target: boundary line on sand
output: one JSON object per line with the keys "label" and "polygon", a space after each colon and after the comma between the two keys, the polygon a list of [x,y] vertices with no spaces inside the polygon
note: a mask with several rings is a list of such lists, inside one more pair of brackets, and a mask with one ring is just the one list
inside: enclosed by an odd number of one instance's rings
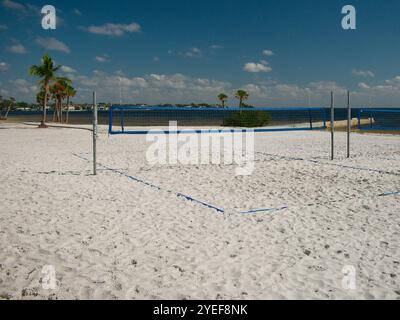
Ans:
{"label": "boundary line on sand", "polygon": [[[225,210],[216,206],[213,205],[184,194],[179,192],[171,191],[173,190],[163,188],[154,184],[133,176],[127,174],[121,171],[111,168],[100,163],[98,163],[98,165],[108,170],[118,174],[136,182],[143,184],[157,190],[166,192],[171,194],[175,194],[176,196],[201,205],[214,210],[218,212],[219,213],[225,213]],[[82,156],[77,154],[73,154],[73,155],[86,161],[90,162],[92,161]]]}
{"label": "boundary line on sand", "polygon": [[[50,124],[46,123],[47,127],[52,128],[70,129],[75,129],[91,131],[93,130],[90,128],[81,127],[75,126],[62,125],[58,125]],[[38,123],[26,122],[22,122],[21,124],[32,126],[36,126],[40,125]]]}
{"label": "boundary line on sand", "polygon": [[[162,187],[125,173],[121,171],[107,166],[100,163],[97,164],[105,169],[118,174],[136,182],[143,184],[154,189],[176,195],[177,197],[185,199],[185,200],[199,204],[209,209],[215,210],[217,212],[223,214],[227,211],[224,209],[195,198],[191,196]],[[245,215],[250,215],[264,212],[269,213],[286,210],[287,209],[292,208],[292,206],[285,205],[280,207],[272,208],[263,208],[253,209],[245,211],[239,211],[238,213]],[[355,198],[354,200],[359,199],[365,199],[369,198],[382,197],[395,196],[400,195],[400,190],[395,192],[389,192],[376,195],[367,196],[359,198]],[[88,162],[92,161],[81,155],[73,153],[73,155]],[[319,205],[315,203],[310,203],[300,207],[307,207]],[[336,201],[328,201],[327,203],[338,202]],[[319,164],[321,162],[315,161]]]}
{"label": "boundary line on sand", "polygon": [[334,163],[330,163],[321,161],[308,159],[297,157],[284,156],[273,154],[266,153],[262,152],[255,152],[259,154],[260,154],[288,160],[297,161],[304,161],[313,163],[318,164],[334,166],[343,168],[364,171],[373,172],[383,174],[398,176],[400,176],[400,173],[375,169],[345,165],[338,164]]}

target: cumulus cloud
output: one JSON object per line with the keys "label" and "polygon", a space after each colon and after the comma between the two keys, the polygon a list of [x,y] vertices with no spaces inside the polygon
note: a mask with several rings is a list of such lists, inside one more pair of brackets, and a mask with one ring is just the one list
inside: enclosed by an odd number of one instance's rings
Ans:
{"label": "cumulus cloud", "polygon": [[2,6],[8,9],[15,10],[24,10],[25,8],[26,7],[22,4],[18,2],[9,0],[5,0],[3,1],[2,2]]}
{"label": "cumulus cloud", "polygon": [[217,94],[221,92],[230,90],[232,84],[219,81],[201,78],[195,78],[179,74],[173,74],[169,75],[163,74],[151,74],[147,75],[130,77],[120,73],[115,73],[111,74],[103,72],[95,71],[91,76],[78,76],[75,80],[77,88],[81,88],[83,93],[87,93],[89,99],[89,93],[94,90],[98,91],[99,98],[109,101],[118,101],[120,90],[122,93],[122,98],[123,102],[130,102],[139,101],[149,103],[186,103],[194,101],[214,101]]}
{"label": "cumulus cloud", "polygon": [[70,50],[68,46],[62,42],[53,37],[44,38],[40,37],[36,39],[36,43],[45,49],[51,50],[64,52],[66,53],[70,53]]}
{"label": "cumulus cloud", "polygon": [[96,56],[95,59],[97,62],[103,63],[108,61],[108,55],[104,54],[102,55]]}
{"label": "cumulus cloud", "polygon": [[1,1],[1,0],[0,5],[10,11],[13,11],[17,16],[22,17],[37,17],[35,18],[41,17],[41,12],[40,9],[42,8],[24,1],[23,3],[11,0],[5,0]]}
{"label": "cumulus cloud", "polygon": [[65,73],[75,73],[76,71],[76,70],[68,66],[63,66],[65,65],[61,66],[61,71]]}
{"label": "cumulus cloud", "polygon": [[269,50],[267,49],[262,51],[263,55],[268,56],[273,56],[274,54],[272,50]]}
{"label": "cumulus cloud", "polygon": [[99,26],[90,26],[85,29],[87,32],[100,35],[105,35],[118,37],[122,36],[126,33],[137,33],[141,31],[141,26],[137,23],[133,22],[129,24],[119,24],[109,23]]}
{"label": "cumulus cloud", "polygon": [[81,16],[82,15],[81,11],[75,8],[75,9],[72,10],[72,13],[78,16]]}
{"label": "cumulus cloud", "polygon": [[0,62],[0,72],[7,71],[10,67],[10,65],[8,63],[4,62]]}
{"label": "cumulus cloud", "polygon": [[353,68],[352,73],[354,76],[365,77],[374,77],[375,75],[372,71],[366,70],[360,70],[354,69]]}
{"label": "cumulus cloud", "polygon": [[197,47],[193,47],[185,51],[178,53],[182,56],[189,58],[200,58],[204,55],[203,54],[202,50]]}
{"label": "cumulus cloud", "polygon": [[272,68],[268,66],[266,61],[261,61],[260,63],[250,62],[245,64],[243,68],[243,70],[251,73],[268,72],[272,71]]}
{"label": "cumulus cloud", "polygon": [[265,81],[263,82],[246,84],[243,89],[249,92],[251,101],[255,101],[255,105],[267,106],[265,105],[286,106],[308,106],[310,102],[312,106],[318,106],[323,107],[329,104],[330,91],[333,90],[337,96],[338,104],[344,103],[346,95],[346,88],[339,85],[335,82],[331,81],[326,81],[312,82],[302,86],[295,84],[285,83],[281,83],[274,81]]}
{"label": "cumulus cloud", "polygon": [[23,94],[34,94],[37,90],[37,86],[32,84],[26,80],[21,78],[13,80],[11,80],[9,82],[14,90],[13,91],[18,94],[22,93]]}
{"label": "cumulus cloud", "polygon": [[21,54],[26,54],[27,52],[26,48],[21,44],[14,44],[16,45],[12,45],[6,48],[7,51],[12,53]]}
{"label": "cumulus cloud", "polygon": [[369,89],[370,87],[370,86],[363,82],[362,82],[358,84],[358,87],[361,89]]}

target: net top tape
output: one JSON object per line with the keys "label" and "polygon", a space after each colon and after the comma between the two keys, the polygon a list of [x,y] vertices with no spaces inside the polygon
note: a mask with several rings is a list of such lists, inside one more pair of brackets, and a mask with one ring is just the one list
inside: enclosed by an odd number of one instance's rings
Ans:
{"label": "net top tape", "polygon": [[231,108],[205,107],[174,107],[152,106],[121,106],[115,105],[110,107],[113,110],[117,109],[122,110],[148,110],[171,111],[325,111],[325,107],[316,107],[302,108],[296,107],[290,108],[292,107],[278,108],[269,107],[249,108],[235,108],[229,107]]}

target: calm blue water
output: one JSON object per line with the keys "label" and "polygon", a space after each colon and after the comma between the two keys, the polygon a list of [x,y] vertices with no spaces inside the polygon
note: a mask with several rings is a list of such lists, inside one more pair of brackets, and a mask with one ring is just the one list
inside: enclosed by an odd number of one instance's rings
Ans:
{"label": "calm blue water", "polygon": [[[220,125],[222,120],[234,112],[226,109],[217,110],[219,109],[208,110],[204,108],[200,109],[192,108],[176,108],[173,110],[150,110],[145,112],[138,110],[130,110],[124,112],[124,122],[126,126],[132,125],[147,126],[167,124],[167,120],[173,119],[178,121],[179,125]],[[269,108],[267,112],[271,115],[272,121],[271,125],[310,122],[319,122],[325,120],[330,121],[330,108],[305,110]],[[92,111],[75,111],[69,113],[70,123],[75,124],[91,124],[92,120]],[[22,121],[39,121],[41,117],[41,111],[14,111],[9,114],[9,118],[16,118]],[[400,112],[398,117],[394,117],[393,114],[385,113],[380,114],[375,114],[374,117],[378,119],[381,126],[385,126],[386,121],[391,126],[400,128]],[[338,121],[347,119],[347,109],[338,107],[335,111],[335,119]],[[98,116],[99,124],[108,125],[109,111],[99,111]],[[120,111],[115,111],[113,125],[120,125],[122,115]],[[354,108],[352,111],[352,118],[357,118],[359,113],[360,108]],[[52,119],[53,111],[47,111],[48,120]],[[368,118],[370,114],[366,112],[362,114],[362,118]],[[400,111],[400,108],[384,108],[387,109]]]}

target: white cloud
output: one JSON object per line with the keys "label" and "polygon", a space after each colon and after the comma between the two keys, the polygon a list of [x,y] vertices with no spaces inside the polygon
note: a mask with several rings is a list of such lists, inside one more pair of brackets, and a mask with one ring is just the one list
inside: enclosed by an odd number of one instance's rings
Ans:
{"label": "white cloud", "polygon": [[76,73],[76,70],[68,66],[63,66],[65,65],[61,66],[61,71],[65,73]]}
{"label": "white cloud", "polygon": [[41,20],[41,7],[28,3],[24,1],[19,2],[10,0],[5,0],[1,1],[1,0],[0,1],[1,6],[5,8],[14,12],[17,16],[21,18],[32,17],[40,18]]}
{"label": "white cloud", "polygon": [[372,71],[366,70],[360,70],[354,69],[353,68],[352,73],[354,76],[365,77],[374,77],[375,75]]}
{"label": "white cloud", "polygon": [[202,50],[201,50],[197,47],[193,47],[183,52],[180,52],[179,54],[184,57],[189,58],[201,58],[203,55]]}
{"label": "white cloud", "polygon": [[75,9],[72,10],[72,13],[78,16],[81,16],[82,15],[81,11],[75,8]]}
{"label": "white cloud", "polygon": [[273,56],[274,54],[272,50],[271,50],[265,49],[267,50],[263,50],[263,55],[268,56]]}
{"label": "white cloud", "polygon": [[200,48],[196,46],[190,47],[190,48],[179,51],[174,52],[173,50],[168,50],[168,54],[172,54],[176,53],[176,54],[185,58],[204,58],[211,55],[216,55],[217,51],[223,48],[223,46],[216,44],[214,44],[204,48]]}
{"label": "white cloud", "polygon": [[0,91],[0,95],[6,96],[9,95],[9,91],[1,88]]}
{"label": "white cloud", "polygon": [[0,62],[0,72],[7,71],[10,67],[10,65],[8,63],[4,62]]}
{"label": "white cloud", "polygon": [[346,88],[343,87],[332,81],[322,81],[309,83],[303,86],[293,84],[274,82],[276,81],[270,81],[266,82],[252,83],[241,87],[250,94],[250,104],[265,106],[265,105],[284,106],[307,106],[310,101],[312,106],[327,106],[329,103],[330,91],[334,90],[337,97],[337,104],[344,103],[346,95]]}
{"label": "white cloud", "polygon": [[102,35],[115,36],[117,37],[122,36],[126,33],[137,33],[141,31],[141,27],[138,23],[133,22],[129,24],[120,24],[108,23],[104,25],[100,26],[90,26],[85,30],[87,31],[94,34]]}
{"label": "white cloud", "polygon": [[370,86],[363,82],[362,82],[358,84],[358,87],[361,89],[370,89]]}
{"label": "white cloud", "polygon": [[315,82],[312,82],[308,84],[308,86],[312,92],[318,92],[322,95],[327,95],[332,91],[339,95],[344,95],[347,93],[347,89],[344,87],[339,85],[334,81],[319,81]]}
{"label": "white cloud", "polygon": [[264,72],[269,72],[273,69],[268,66],[267,65],[266,61],[263,61],[259,63],[250,62],[245,64],[242,70],[253,73]]}
{"label": "white cloud", "polygon": [[166,75],[162,74],[154,74],[132,77],[121,74],[110,74],[96,71],[90,76],[77,76],[75,82],[77,83],[76,87],[87,93],[89,99],[89,91],[97,90],[99,98],[104,97],[103,100],[112,101],[119,101],[119,93],[121,88],[123,102],[130,102],[140,100],[149,103],[165,103],[169,102],[184,103],[195,101],[205,101],[209,100],[214,101],[217,94],[223,91],[227,92],[231,87],[230,83],[201,78],[194,78],[179,74]]}
{"label": "white cloud", "polygon": [[153,58],[154,63],[155,62],[159,62],[160,60],[160,58],[156,56],[154,57]]}
{"label": "white cloud", "polygon": [[6,50],[13,53],[22,54],[26,54],[27,52],[26,48],[21,44],[14,44],[16,45],[12,45],[6,48]]}
{"label": "white cloud", "polygon": [[9,82],[13,88],[15,93],[30,94],[35,93],[37,88],[37,86],[31,84],[31,83],[24,79],[19,78],[19,79],[14,80],[10,80]]}
{"label": "white cloud", "polygon": [[104,54],[105,55],[100,55],[95,57],[95,60],[98,62],[103,63],[108,61],[108,55]]}
{"label": "white cloud", "polygon": [[36,39],[36,43],[38,44],[44,48],[50,50],[59,51],[67,53],[70,53],[70,50],[68,46],[55,38],[51,37],[47,38],[42,38],[40,37]]}
{"label": "white cloud", "polygon": [[0,31],[5,30],[9,29],[8,28],[6,25],[2,24],[0,26]]}
{"label": "white cloud", "polygon": [[25,6],[24,5],[14,1],[9,0],[5,0],[3,1],[2,2],[2,6],[9,9],[16,10],[24,10],[25,8]]}

